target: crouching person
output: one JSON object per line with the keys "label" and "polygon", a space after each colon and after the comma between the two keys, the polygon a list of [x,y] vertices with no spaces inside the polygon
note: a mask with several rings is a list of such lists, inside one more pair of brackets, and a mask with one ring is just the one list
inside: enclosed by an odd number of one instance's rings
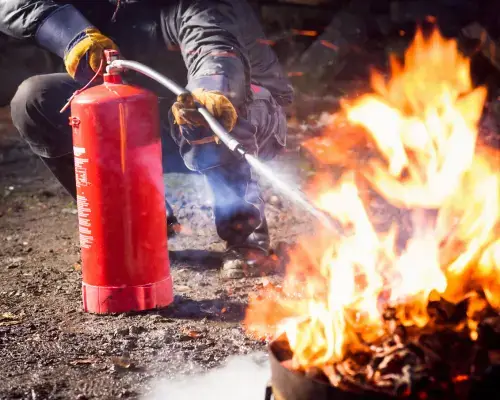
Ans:
{"label": "crouching person", "polygon": [[[13,122],[25,140],[72,196],[76,197],[71,128],[68,124],[69,111],[59,112],[62,106],[73,93],[84,85],[99,71],[106,49],[119,49],[124,57],[153,65],[166,75],[176,77],[182,68],[188,88],[193,92],[194,100],[205,106],[247,150],[266,160],[273,158],[286,142],[286,120],[283,108],[292,101],[292,90],[273,51],[265,42],[262,30],[247,1],[216,0],[128,1],[104,1],[0,0],[0,31],[20,39],[32,40],[61,57],[67,72],[31,77],[20,86],[11,104]],[[226,245],[221,274],[228,279],[261,273],[258,264],[269,255],[269,235],[259,188],[245,159],[231,152],[219,141],[193,108],[193,104],[182,99],[171,99],[172,109],[163,116],[163,140],[167,143],[167,134],[174,140],[187,167],[204,175],[214,195],[214,210],[217,232]],[[167,218],[171,234],[178,223],[167,202]],[[142,86],[144,80],[133,76],[128,81]],[[164,99],[164,90],[156,85],[153,89]]]}

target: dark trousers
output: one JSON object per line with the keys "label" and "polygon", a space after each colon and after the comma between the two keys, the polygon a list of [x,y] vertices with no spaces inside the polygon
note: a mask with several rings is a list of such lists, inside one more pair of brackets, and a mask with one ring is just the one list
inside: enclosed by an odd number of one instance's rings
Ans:
{"label": "dark trousers", "polygon": [[[11,104],[11,111],[14,124],[24,139],[74,198],[76,192],[73,158],[72,132],[68,122],[70,109],[60,114],[60,110],[73,93],[81,87],[69,75],[62,73],[31,77],[21,84]],[[214,195],[214,209],[216,226],[219,235],[230,246],[245,246],[267,248],[269,243],[267,230],[259,188],[254,180],[249,166],[243,159],[234,157],[234,160],[224,165],[202,171]],[[174,145],[166,132],[168,124],[163,123],[162,139],[167,145],[162,148]]]}

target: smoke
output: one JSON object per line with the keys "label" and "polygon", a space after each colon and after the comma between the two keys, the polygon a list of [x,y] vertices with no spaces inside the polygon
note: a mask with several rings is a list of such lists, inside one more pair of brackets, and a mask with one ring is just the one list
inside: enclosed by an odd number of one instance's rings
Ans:
{"label": "smoke", "polygon": [[245,356],[230,357],[222,367],[201,374],[191,375],[183,375],[167,379],[159,380],[152,385],[153,389],[151,393],[143,398],[143,400],[177,400],[181,399],[192,400],[263,400],[266,386],[270,376],[270,370],[266,353],[255,353]]}

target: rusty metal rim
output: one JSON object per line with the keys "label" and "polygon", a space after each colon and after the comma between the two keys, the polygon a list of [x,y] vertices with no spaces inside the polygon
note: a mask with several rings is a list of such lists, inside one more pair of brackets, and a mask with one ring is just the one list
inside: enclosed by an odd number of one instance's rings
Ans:
{"label": "rusty metal rim", "polygon": [[280,363],[285,359],[280,359],[279,352],[281,351],[286,352],[286,349],[279,349],[280,343],[286,340],[286,337],[281,336],[269,343],[268,348],[271,370],[271,381],[266,391],[266,400],[271,400],[273,395],[275,400],[380,400],[393,400],[393,397],[373,392],[352,392],[341,389],[321,381],[306,376],[300,373],[287,368]]}
{"label": "rusty metal rim", "polygon": [[[268,350],[271,369],[271,378],[267,388],[265,400],[272,400],[274,395],[274,400],[393,400],[397,398],[386,394],[371,392],[356,393],[358,392],[349,392],[320,381],[307,377],[299,372],[293,371],[287,368],[281,363],[285,359],[281,359],[277,353],[278,342],[286,340],[286,337],[280,337],[269,343]],[[484,376],[470,388],[468,396],[466,398],[470,400],[487,398],[489,399],[498,398],[498,394],[500,389],[500,365],[492,365],[486,372]]]}

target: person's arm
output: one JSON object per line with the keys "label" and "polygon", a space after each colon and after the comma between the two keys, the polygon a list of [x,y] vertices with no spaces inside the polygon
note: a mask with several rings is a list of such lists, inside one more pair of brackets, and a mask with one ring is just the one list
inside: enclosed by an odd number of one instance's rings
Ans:
{"label": "person's arm", "polygon": [[88,80],[90,76],[98,70],[103,56],[104,49],[115,49],[116,47],[112,41],[100,33],[74,6],[69,4],[61,5],[49,0],[0,0],[0,31],[10,36],[20,39],[32,39],[39,45],[64,59],[65,65],[68,72],[74,78],[80,77],[83,81]]}
{"label": "person's arm", "polygon": [[77,9],[71,5],[62,5],[50,0],[0,0],[0,31],[10,36],[20,39],[32,39],[42,47],[62,57],[70,43],[79,33],[93,27]]}
{"label": "person's arm", "polygon": [[250,67],[245,48],[238,40],[238,22],[235,18],[231,4],[233,0],[184,0],[179,2],[176,15],[172,15],[171,24],[188,70],[188,90],[204,89],[210,91],[218,91],[225,95],[232,103],[238,109],[250,100]]}
{"label": "person's arm", "polygon": [[37,1],[29,0],[0,0],[0,31],[7,35],[19,39],[35,39],[36,33],[40,25],[48,16],[62,7],[50,0],[41,0]]}

